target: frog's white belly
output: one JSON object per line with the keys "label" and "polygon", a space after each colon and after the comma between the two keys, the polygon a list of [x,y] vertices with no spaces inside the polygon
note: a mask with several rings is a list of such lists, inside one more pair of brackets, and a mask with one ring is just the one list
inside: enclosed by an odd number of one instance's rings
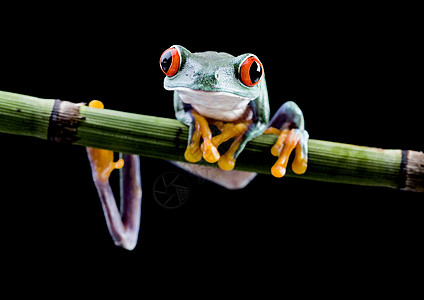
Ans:
{"label": "frog's white belly", "polygon": [[247,110],[248,104],[252,99],[225,92],[211,92],[199,90],[195,90],[188,88],[176,88],[175,90],[178,94],[183,102],[189,104],[203,116],[219,120],[230,122],[237,120],[243,117],[243,119],[250,119],[252,116],[251,110]]}

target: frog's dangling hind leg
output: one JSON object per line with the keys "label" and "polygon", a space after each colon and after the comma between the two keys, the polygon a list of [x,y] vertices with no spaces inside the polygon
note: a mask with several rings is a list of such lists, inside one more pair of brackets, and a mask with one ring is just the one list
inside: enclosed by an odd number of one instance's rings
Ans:
{"label": "frog's dangling hind leg", "polygon": [[[131,250],[135,247],[137,242],[140,223],[141,200],[142,196],[141,186],[139,157],[135,155],[124,155],[116,162],[113,161],[113,151],[98,149],[87,147],[87,152],[92,171],[92,176],[99,195],[109,231],[116,245],[120,246],[126,249]],[[120,169],[121,209],[118,209],[112,190],[109,183],[109,176],[114,169]],[[90,107],[103,108],[103,104],[99,101],[93,100],[89,105]]]}
{"label": "frog's dangling hind leg", "polygon": [[306,172],[308,155],[308,132],[304,128],[304,121],[302,112],[294,102],[290,101],[283,104],[271,120],[269,128],[264,132],[270,134],[279,134],[277,141],[271,149],[271,153],[275,156],[278,156],[277,161],[271,169],[271,173],[276,177],[282,177],[285,175],[288,161],[291,153],[295,148],[295,157],[292,164],[292,170],[297,174],[302,174]]}

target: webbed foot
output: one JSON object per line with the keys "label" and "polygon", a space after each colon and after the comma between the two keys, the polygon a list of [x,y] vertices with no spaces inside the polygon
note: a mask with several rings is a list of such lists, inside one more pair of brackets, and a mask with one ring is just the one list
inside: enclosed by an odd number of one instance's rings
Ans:
{"label": "webbed foot", "polygon": [[[202,116],[193,110],[191,113],[195,120],[195,130],[192,137],[190,143],[185,152],[185,159],[190,162],[194,163],[200,161],[202,157],[210,163],[215,163],[220,159],[220,155],[218,151],[216,146],[212,142],[212,134],[209,125],[208,121]],[[203,142],[201,146],[199,145],[201,136],[203,138]]]}
{"label": "webbed foot", "polygon": [[[307,131],[296,129],[285,129],[280,131],[277,141],[271,149],[271,154],[278,157],[276,162],[271,169],[272,175],[279,178],[284,176],[286,173],[287,165],[290,155],[295,148],[295,157],[292,164],[292,169],[294,173],[298,174],[302,174],[306,172],[307,166],[307,148],[305,148],[305,141],[308,137]],[[270,133],[270,131],[274,131],[271,133],[276,133],[275,128],[270,129],[272,130],[268,130],[264,133]]]}
{"label": "webbed foot", "polygon": [[244,134],[247,130],[249,125],[252,122],[227,123],[218,122],[216,125],[219,129],[221,133],[213,138],[212,143],[217,147],[230,139],[234,139],[230,147],[226,153],[219,158],[218,165],[222,170],[229,171],[233,169],[235,165],[235,154],[239,147],[242,141]]}
{"label": "webbed foot", "polygon": [[[116,245],[131,250],[135,247],[137,242],[140,222],[141,199],[142,195],[141,187],[139,159],[137,155],[127,155],[115,162],[113,151],[88,147],[86,148],[92,171],[92,176],[100,198],[106,221],[110,234]],[[121,212],[118,208],[109,181],[110,173],[116,169],[121,169]],[[90,107],[102,109],[104,105],[99,101],[95,100],[89,103]]]}
{"label": "webbed foot", "polygon": [[[214,162],[218,161],[219,168],[214,168],[204,165],[198,165],[179,162],[172,162],[176,165],[196,175],[211,181],[224,187],[230,189],[240,189],[246,186],[256,175],[256,173],[240,171],[225,172],[233,169],[235,165],[235,154],[240,147],[242,139],[251,122],[230,123],[204,118],[194,111],[190,111],[195,121],[190,142],[185,152],[186,161],[195,162],[201,161],[202,157],[206,157],[210,162]],[[211,161],[207,151],[209,146],[210,152],[214,154],[219,145],[233,138],[234,140],[228,150],[223,156],[218,151]],[[221,133],[213,137],[210,129],[209,123],[215,126]],[[199,142],[203,136],[203,143]]]}
{"label": "webbed foot", "polygon": [[[223,170],[229,171],[233,169],[235,165],[235,154],[239,147],[243,139],[244,134],[247,130],[252,121],[248,121],[235,123],[226,123],[219,121],[207,119],[193,110],[191,113],[195,121],[194,130],[191,140],[185,152],[185,158],[187,161],[195,163],[201,160],[202,156],[207,162],[212,163],[218,162],[218,166]],[[223,143],[231,139],[234,139],[230,147],[226,153],[222,155],[218,152],[218,147]],[[221,133],[213,137],[210,129],[209,124],[215,125]],[[200,137],[204,141],[200,144]]]}
{"label": "webbed foot", "polygon": [[[124,164],[124,161],[121,157],[118,161],[114,162],[114,155],[113,151],[88,147],[87,146],[87,151],[91,162],[93,167],[94,167],[93,171],[93,175],[99,180],[106,183],[109,179],[111,173],[114,169],[118,169],[122,168]],[[103,102],[96,100],[94,100],[89,103],[89,107],[97,108],[102,110],[104,107]]]}
{"label": "webbed foot", "polygon": [[287,166],[290,155],[295,148],[295,157],[292,164],[292,169],[294,173],[299,174],[305,173],[307,168],[308,152],[308,142],[309,134],[304,128],[304,121],[302,112],[294,102],[290,101],[282,105],[273,118],[270,123],[270,127],[263,133],[268,134],[275,134],[279,135],[277,141],[271,149],[271,154],[278,157],[277,161],[271,169],[272,175],[276,177],[283,177],[286,173]]}

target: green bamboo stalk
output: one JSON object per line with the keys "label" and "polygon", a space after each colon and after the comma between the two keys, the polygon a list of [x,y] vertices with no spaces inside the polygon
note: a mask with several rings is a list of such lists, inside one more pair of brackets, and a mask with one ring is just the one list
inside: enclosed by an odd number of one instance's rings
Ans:
{"label": "green bamboo stalk", "polygon": [[[188,127],[176,120],[104,109],[101,110],[70,102],[51,99],[44,99],[0,91],[0,132],[30,136],[52,141],[112,150],[114,151],[176,161],[185,161],[184,154],[187,145]],[[388,187],[398,189],[424,192],[424,156],[423,152],[384,149],[309,139],[309,159],[307,173],[298,176],[289,170],[286,176],[315,180],[360,185]],[[273,135],[262,135],[249,143],[236,162],[236,169],[266,174],[270,174],[270,169],[276,158],[270,154],[270,149],[275,142],[277,137]],[[202,160],[199,164],[215,166]]]}

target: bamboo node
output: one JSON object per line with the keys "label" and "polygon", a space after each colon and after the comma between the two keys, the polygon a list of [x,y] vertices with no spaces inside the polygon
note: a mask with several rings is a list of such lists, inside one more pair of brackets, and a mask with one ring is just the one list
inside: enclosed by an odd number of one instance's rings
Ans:
{"label": "bamboo node", "polygon": [[416,151],[409,150],[407,151],[402,151],[402,162],[404,166],[405,186],[400,189],[408,191],[420,192],[424,192],[424,153]]}
{"label": "bamboo node", "polygon": [[71,144],[77,141],[78,139],[76,136],[77,130],[80,124],[85,118],[79,114],[79,109],[82,104],[77,104],[67,101],[55,100],[51,114],[49,122],[47,135],[47,139],[51,141],[56,142]]}

